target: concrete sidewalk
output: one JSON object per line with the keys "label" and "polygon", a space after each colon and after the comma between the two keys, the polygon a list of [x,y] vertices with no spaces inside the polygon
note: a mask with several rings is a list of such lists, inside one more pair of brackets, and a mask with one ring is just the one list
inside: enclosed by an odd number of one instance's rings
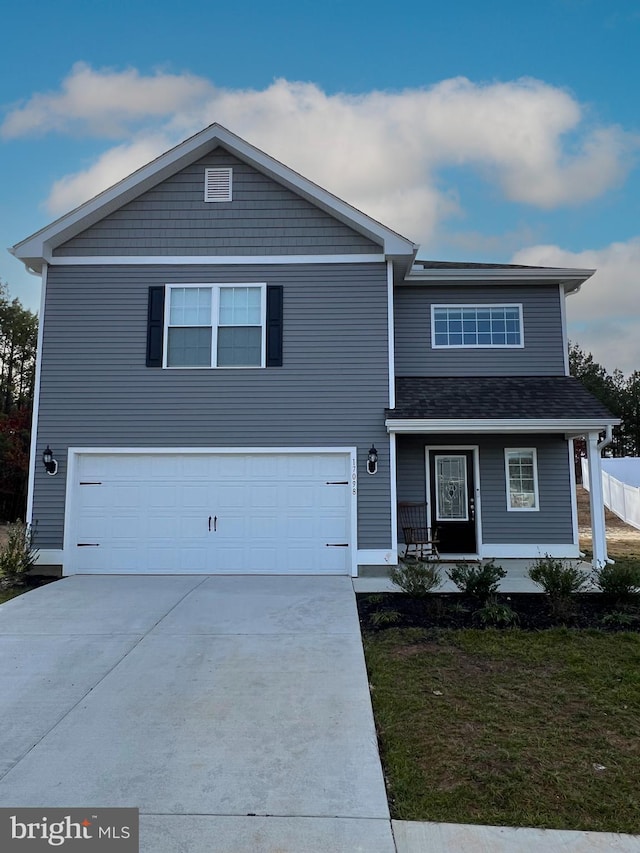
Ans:
{"label": "concrete sidewalk", "polygon": [[397,853],[638,853],[640,849],[640,837],[620,834],[486,826],[392,821]]}

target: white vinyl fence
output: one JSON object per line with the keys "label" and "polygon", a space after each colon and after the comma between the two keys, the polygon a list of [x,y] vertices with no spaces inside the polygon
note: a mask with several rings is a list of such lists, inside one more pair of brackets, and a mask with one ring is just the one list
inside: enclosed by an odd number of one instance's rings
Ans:
{"label": "white vinyl fence", "polygon": [[[640,530],[640,458],[602,458],[602,479],[604,504],[624,521]],[[582,458],[582,477],[584,487],[589,491],[589,476],[587,460]]]}

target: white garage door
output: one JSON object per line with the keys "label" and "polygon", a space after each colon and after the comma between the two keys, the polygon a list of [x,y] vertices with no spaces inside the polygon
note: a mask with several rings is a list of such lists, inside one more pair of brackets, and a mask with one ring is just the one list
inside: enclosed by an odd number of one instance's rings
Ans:
{"label": "white garage door", "polygon": [[71,507],[73,548],[71,572],[118,573],[351,573],[351,508],[350,453],[168,454],[79,454]]}

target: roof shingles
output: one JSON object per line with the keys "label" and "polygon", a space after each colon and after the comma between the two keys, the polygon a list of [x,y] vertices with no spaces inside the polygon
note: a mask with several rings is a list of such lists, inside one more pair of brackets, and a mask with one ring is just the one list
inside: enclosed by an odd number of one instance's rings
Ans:
{"label": "roof shingles", "polygon": [[555,377],[505,377],[400,377],[396,379],[396,409],[386,411],[387,419],[539,419],[560,420],[564,419],[613,421],[616,417],[574,378],[569,376]]}

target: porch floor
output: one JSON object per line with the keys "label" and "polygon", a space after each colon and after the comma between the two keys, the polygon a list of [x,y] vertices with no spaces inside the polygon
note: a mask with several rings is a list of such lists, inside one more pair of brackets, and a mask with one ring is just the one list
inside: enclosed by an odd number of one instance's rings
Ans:
{"label": "porch floor", "polygon": [[[499,591],[505,593],[539,593],[543,590],[528,577],[528,571],[535,561],[531,559],[503,559],[495,561],[509,573],[500,583]],[[353,585],[356,593],[393,592],[400,592],[399,588],[392,583],[385,569],[371,569],[371,573],[353,579]],[[442,572],[443,583],[435,592],[459,592],[458,588],[446,576],[447,565],[454,565],[461,560],[448,563],[442,560],[440,564]],[[579,568],[590,572],[592,568],[590,563],[579,561]],[[374,574],[375,570],[380,573]]]}

